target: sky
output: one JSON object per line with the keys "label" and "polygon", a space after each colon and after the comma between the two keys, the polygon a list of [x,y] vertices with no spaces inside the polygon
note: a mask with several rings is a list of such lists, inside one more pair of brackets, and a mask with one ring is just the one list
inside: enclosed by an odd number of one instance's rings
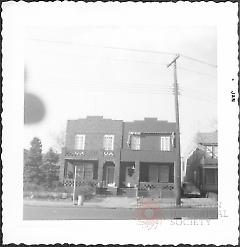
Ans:
{"label": "sky", "polygon": [[198,131],[211,131],[216,130],[217,112],[217,29],[213,26],[175,26],[153,25],[143,26],[139,25],[101,24],[96,19],[95,23],[81,23],[67,26],[35,25],[28,25],[25,30],[25,37],[24,41],[25,47],[24,57],[27,76],[25,83],[25,91],[36,95],[43,101],[46,109],[46,114],[43,120],[36,124],[29,124],[24,126],[24,147],[28,148],[33,137],[38,136],[41,140],[45,152],[50,146],[60,150],[56,142],[56,136],[60,136],[65,129],[67,120],[72,119],[84,118],[91,115],[98,115],[113,119],[126,121],[141,120],[145,117],[156,117],[160,120],[175,121],[175,114],[173,88],[173,67],[166,68],[178,52],[181,56],[177,61],[177,75],[180,91],[179,99],[180,115],[181,149],[182,156],[186,156],[192,149],[194,136]]}

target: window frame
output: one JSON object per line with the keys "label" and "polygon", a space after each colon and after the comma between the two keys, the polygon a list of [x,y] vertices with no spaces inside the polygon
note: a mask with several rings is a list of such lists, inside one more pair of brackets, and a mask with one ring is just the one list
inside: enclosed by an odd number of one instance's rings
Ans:
{"label": "window frame", "polygon": [[218,146],[216,145],[214,146],[213,147],[213,157],[217,158],[218,156]]}
{"label": "window frame", "polygon": [[[168,152],[172,151],[172,149],[171,136],[169,135],[161,135],[160,138],[160,151]],[[169,148],[167,149],[166,150],[167,144],[169,144]],[[166,140],[164,141],[165,142],[163,146],[163,142],[162,140]],[[168,140],[168,142],[166,142],[167,138]]]}
{"label": "window frame", "polygon": [[[83,163],[79,165],[77,165],[77,180],[84,181],[92,181],[94,178],[94,165],[91,163]],[[92,176],[89,176],[90,175]]]}
{"label": "window frame", "polygon": [[[133,150],[134,150],[136,151],[141,150],[141,136],[139,135],[131,135],[130,145],[130,149]],[[138,144],[137,148],[135,145],[135,149],[132,145],[133,141],[132,142],[132,138],[138,138],[139,139],[139,143],[137,143]],[[136,141],[135,143],[136,145]]]}
{"label": "window frame", "polygon": [[[103,141],[103,147],[104,151],[113,151],[114,149],[114,139],[115,139],[113,134],[106,134],[105,136],[104,134]],[[110,149],[106,144],[105,146],[106,143],[107,138],[112,138],[112,141]]]}
{"label": "window frame", "polygon": [[205,146],[206,148],[206,152],[212,156],[213,150],[213,146],[211,145],[207,145]]}
{"label": "window frame", "polygon": [[[75,137],[74,149],[79,150],[85,150],[85,141],[86,135],[84,134],[76,134]],[[78,140],[76,139],[80,137],[84,137],[82,138],[83,142],[82,140],[82,145],[76,145],[79,144],[76,140]],[[78,146],[82,147],[83,148],[78,148]]]}

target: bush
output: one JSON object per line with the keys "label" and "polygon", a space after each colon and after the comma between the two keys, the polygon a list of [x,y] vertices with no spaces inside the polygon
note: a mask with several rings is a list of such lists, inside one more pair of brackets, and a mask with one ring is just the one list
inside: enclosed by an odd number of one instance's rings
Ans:
{"label": "bush", "polygon": [[89,199],[93,197],[95,195],[96,191],[95,186],[89,185],[82,185],[78,187],[76,187],[75,199],[77,199],[78,195],[83,195],[85,199]]}
{"label": "bush", "polygon": [[[46,199],[50,199],[71,198],[72,196],[72,192],[71,190],[69,194],[69,188],[67,188],[61,183],[59,182],[54,185],[54,188],[52,185],[51,187],[47,184],[38,185],[33,183],[28,183],[24,184],[23,190],[24,190],[23,196],[25,197]],[[79,195],[83,195],[86,200],[87,200],[93,197],[96,193],[96,187],[94,182],[88,182],[90,183],[84,185],[78,186],[76,188],[75,199],[77,199]]]}
{"label": "bush", "polygon": [[44,186],[43,185],[39,185],[34,183],[25,183],[23,186],[23,190],[26,192],[33,192],[42,191],[44,190]]}
{"label": "bush", "polygon": [[[48,187],[47,184],[39,185],[32,183],[25,183],[23,187],[23,197],[36,198],[47,199],[68,198],[72,196],[70,195],[72,194],[68,193],[67,188],[62,185],[64,184],[58,183],[55,187],[55,188]],[[63,193],[65,193],[64,197],[63,194]]]}

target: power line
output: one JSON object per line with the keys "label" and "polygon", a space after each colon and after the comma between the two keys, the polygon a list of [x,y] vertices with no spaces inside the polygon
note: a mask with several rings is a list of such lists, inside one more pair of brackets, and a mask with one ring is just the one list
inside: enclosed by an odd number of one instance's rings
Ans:
{"label": "power line", "polygon": [[28,40],[44,42],[53,43],[57,43],[68,44],[73,44],[81,46],[92,47],[108,49],[122,50],[129,51],[137,52],[150,53],[158,54],[169,55],[175,55],[175,53],[165,52],[161,51],[147,50],[131,48],[118,47],[110,46],[100,46],[98,45],[82,44],[74,42],[66,41],[47,40],[32,38],[28,38]]}
{"label": "power line", "polygon": [[217,77],[211,74],[201,72],[194,70],[188,69],[184,67],[180,66],[178,66],[178,69],[181,70],[187,71],[195,73],[202,75],[211,77],[215,78]]}
{"label": "power line", "polygon": [[216,100],[212,98],[200,98],[197,96],[195,97],[183,94],[180,94],[180,96],[188,98],[199,101],[202,101],[207,102],[205,101],[210,102],[216,102]]}
{"label": "power line", "polygon": [[140,63],[150,64],[154,64],[166,67],[166,64],[165,63],[155,62],[150,61],[136,60],[127,59],[115,58],[103,57],[99,57],[91,56],[93,57],[87,56],[83,56],[86,58],[94,58],[92,57],[99,59],[114,61],[121,62],[131,62],[129,63],[133,62]]}
{"label": "power line", "polygon": [[193,61],[207,65],[212,67],[217,68],[217,65],[208,63],[208,62],[203,61],[192,57],[181,54],[180,53],[181,57],[182,57]]}
{"label": "power line", "polygon": [[[140,83],[120,82],[108,83],[99,81],[91,82],[85,81],[84,84],[76,80],[72,80],[72,81],[67,78],[64,78],[67,82],[71,84],[84,85],[88,85],[97,86],[101,85],[108,86],[122,86],[127,87],[125,86],[144,87],[148,87],[146,88],[153,87],[158,87],[166,89],[171,89],[172,87],[173,89],[171,81],[170,83],[162,82],[162,84],[153,83],[143,82],[145,83]],[[49,79],[47,78],[48,81],[56,81],[58,84],[60,79],[62,78],[53,78]],[[52,82],[52,84],[55,84],[55,82]],[[44,79],[45,81],[47,80],[45,79]]]}
{"label": "power line", "polygon": [[140,52],[147,53],[161,54],[166,55],[175,55],[175,53],[165,52],[161,51],[147,50],[138,49],[130,48],[115,47],[109,46],[101,46],[102,48],[111,49],[123,50],[128,51]]}
{"label": "power line", "polygon": [[[95,45],[83,44],[67,41],[66,41],[46,40],[33,38],[28,38],[28,40],[43,42],[52,43],[57,43],[69,45],[71,44],[75,44],[80,46],[91,47],[102,48],[107,49],[111,49],[129,51],[136,52],[149,53],[167,55],[176,55],[176,53],[165,52],[161,51],[148,50],[129,48],[118,47],[108,46],[101,46]],[[189,59],[193,61],[207,65],[212,67],[217,68],[217,65],[211,64],[207,62],[188,56],[181,54],[180,55],[180,59],[181,57],[184,58]],[[167,65],[165,64],[156,62],[152,62],[148,61],[149,62],[143,61],[133,61],[132,59],[133,62],[140,62],[145,63],[156,64]],[[190,70],[187,69],[182,67],[182,68],[182,69],[201,74],[206,74],[204,75],[212,76],[212,75],[196,71]],[[108,58],[110,60],[114,60],[116,59]],[[127,60],[130,62],[131,60]],[[180,69],[181,67],[177,67]]]}
{"label": "power line", "polygon": [[[159,85],[160,84],[156,84],[150,83],[152,84],[144,83],[146,84],[132,83],[109,83],[105,84],[102,82],[85,82],[84,84],[80,83],[77,81],[69,81],[67,78],[68,84],[75,86],[81,87],[82,90],[86,91],[103,92],[128,93],[145,94],[143,93],[151,94],[172,95],[174,90],[172,83]],[[179,89],[178,87],[179,93],[179,95],[185,97],[190,98],[196,100],[212,102],[216,100],[215,99],[209,95],[203,95],[206,97],[201,97],[197,91],[193,89],[180,87]],[[52,86],[57,83],[59,88],[59,79],[47,79],[50,83],[47,85]]]}
{"label": "power line", "polygon": [[[132,82],[134,83],[126,82],[116,82],[112,83],[108,82],[107,83],[102,81],[88,82],[85,81],[84,84],[82,81],[72,80],[72,81],[67,78],[63,78],[68,82],[68,85],[78,86],[84,88],[100,88],[104,89],[114,88],[117,90],[126,90],[130,89],[137,90],[141,89],[144,90],[152,90],[161,91],[172,92],[173,88],[174,88],[172,82],[161,82],[161,84],[145,82],[144,83],[140,83]],[[179,90],[181,94],[184,93],[195,94],[198,98],[199,92],[199,91],[194,88],[187,87],[184,85],[180,85]],[[44,81],[47,81],[51,82],[47,85],[56,84],[59,86],[62,84],[58,82],[61,81],[61,78],[45,78]],[[207,96],[205,93],[204,95]],[[211,97],[209,94],[208,96]]]}

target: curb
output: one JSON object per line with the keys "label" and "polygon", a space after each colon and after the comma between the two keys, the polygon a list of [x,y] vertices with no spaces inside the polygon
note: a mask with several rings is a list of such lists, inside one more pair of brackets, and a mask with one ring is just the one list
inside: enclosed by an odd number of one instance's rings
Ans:
{"label": "curb", "polygon": [[190,206],[192,205],[186,206],[179,206],[181,207],[173,206],[164,206],[164,205],[157,207],[149,207],[133,206],[126,207],[116,206],[110,206],[92,205],[84,205],[80,206],[72,204],[66,205],[62,205],[56,204],[52,205],[46,204],[40,205],[28,203],[23,203],[24,206],[39,207],[49,207],[68,208],[87,208],[92,209],[90,208],[105,209],[138,209],[142,208],[155,209],[177,209],[175,208],[182,209],[187,208],[191,209],[198,208],[216,208],[218,207],[214,205],[206,206],[199,205],[197,206]]}

